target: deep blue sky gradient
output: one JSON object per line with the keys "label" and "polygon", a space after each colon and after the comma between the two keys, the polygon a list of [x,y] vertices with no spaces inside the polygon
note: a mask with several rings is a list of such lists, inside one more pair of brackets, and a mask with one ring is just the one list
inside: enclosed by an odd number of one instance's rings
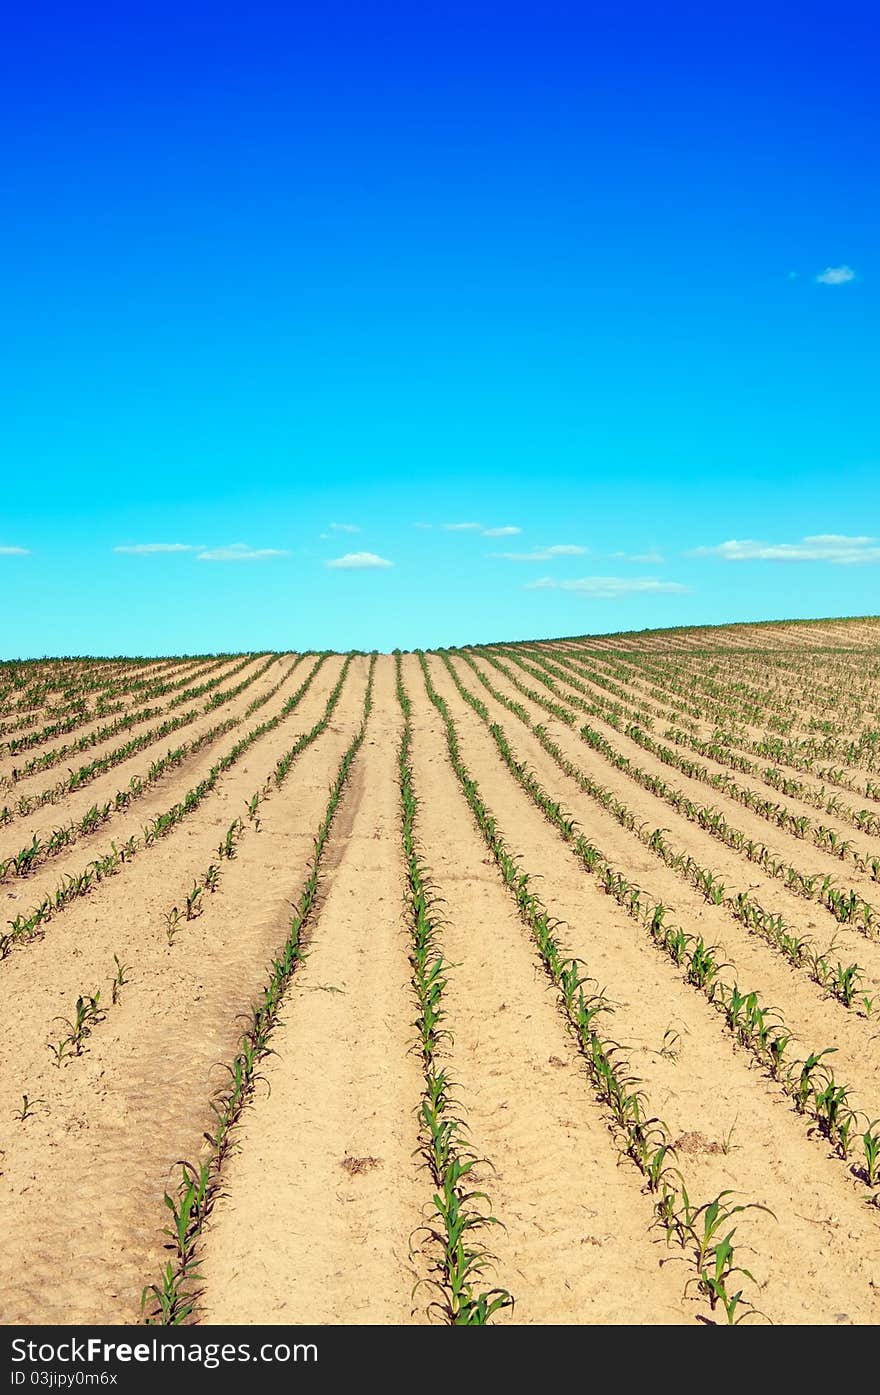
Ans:
{"label": "deep blue sky gradient", "polygon": [[[735,619],[880,612],[879,563],[740,561],[685,554],[735,538],[794,544],[807,535],[878,536],[880,148],[876,78],[880,21],[873,6],[701,6],[493,5],[34,5],[7,17],[0,67],[5,153],[0,248],[3,299],[0,544],[30,553],[0,556],[0,653],[163,652],[265,647],[405,647]],[[199,560],[197,553],[130,555],[114,547],[157,542],[283,551],[245,563]],[[527,583],[599,577],[621,581],[612,597]],[[513,562],[493,555],[564,544],[589,550],[547,562]],[[394,562],[391,568],[334,570],[326,561],[361,550]],[[462,520],[523,529],[501,540],[441,527]],[[628,593],[632,578],[679,584],[685,591]],[[816,283],[828,265],[855,269],[849,284]],[[660,551],[659,564],[613,558]],[[358,534],[330,533],[332,521],[358,525]]]}

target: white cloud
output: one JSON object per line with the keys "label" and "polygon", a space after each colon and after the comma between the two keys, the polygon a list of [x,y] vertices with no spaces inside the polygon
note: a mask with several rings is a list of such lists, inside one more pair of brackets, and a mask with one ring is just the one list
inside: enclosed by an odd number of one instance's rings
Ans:
{"label": "white cloud", "polygon": [[0,556],[22,556],[31,555],[30,549],[14,546],[0,546]]}
{"label": "white cloud", "polygon": [[627,578],[594,576],[576,579],[562,580],[546,577],[528,584],[527,589],[556,589],[580,593],[598,599],[613,599],[623,595],[638,593],[663,593],[668,594],[685,592],[689,589],[680,583],[664,581],[654,578]]}
{"label": "white cloud", "polygon": [[[507,525],[486,528],[483,523],[472,521],[445,523],[440,526],[443,531],[452,532],[477,532],[486,537],[497,538],[518,535],[523,531],[519,526]],[[430,529],[433,525],[424,523],[418,523],[413,526],[422,529]]]}
{"label": "white cloud", "polygon": [[531,552],[521,553],[507,552],[491,554],[499,559],[516,562],[523,562],[530,563],[551,561],[559,557],[568,556],[579,556],[586,555],[588,549],[575,545],[554,545],[549,547],[543,547]]}
{"label": "white cloud", "polygon": [[153,554],[196,552],[204,550],[205,544],[195,545],[176,543],[142,543],[138,544],[114,546],[114,552],[122,554],[144,555]]}
{"label": "white cloud", "polygon": [[657,551],[650,551],[645,553],[633,554],[629,554],[620,551],[612,554],[613,559],[630,563],[650,565],[662,564],[664,560],[663,556]]}
{"label": "white cloud", "polygon": [[687,555],[694,557],[717,557],[727,561],[824,562],[839,565],[875,564],[880,562],[880,542],[872,537],[829,534],[808,536],[796,543],[769,543],[752,540],[730,540],[716,546],[696,548]]}
{"label": "white cloud", "polygon": [[330,568],[337,569],[365,569],[388,568],[395,565],[390,561],[370,552],[347,553],[344,556],[327,561],[325,565]]}
{"label": "white cloud", "polygon": [[357,533],[361,531],[360,526],[352,524],[332,522],[329,526],[332,532],[351,534]]}
{"label": "white cloud", "polygon": [[207,562],[250,562],[264,560],[269,558],[288,555],[287,550],[275,549],[255,549],[244,543],[235,543],[229,545],[211,549],[199,553],[197,560]]}
{"label": "white cloud", "polygon": [[837,267],[827,267],[815,277],[815,282],[826,285],[835,286],[848,283],[856,279],[856,274],[852,268],[847,265],[842,265]]}

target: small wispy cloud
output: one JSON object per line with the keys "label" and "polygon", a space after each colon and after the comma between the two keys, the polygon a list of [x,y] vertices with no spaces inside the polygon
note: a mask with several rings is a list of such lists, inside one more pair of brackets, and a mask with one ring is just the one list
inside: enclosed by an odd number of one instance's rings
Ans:
{"label": "small wispy cloud", "polygon": [[579,593],[598,599],[613,599],[630,594],[664,593],[669,594],[686,592],[688,588],[680,583],[665,581],[655,578],[628,578],[594,576],[576,579],[562,580],[546,577],[528,584],[526,589],[555,589]]}
{"label": "small wispy cloud", "polygon": [[152,543],[143,543],[115,546],[114,553],[137,555],[185,553],[192,552],[201,552],[206,548],[204,544],[197,545],[177,543],[167,543],[156,542]]}
{"label": "small wispy cloud", "polygon": [[359,526],[354,524],[346,523],[331,522],[329,526],[331,532],[350,534],[359,533],[361,530]]}
{"label": "small wispy cloud", "polygon": [[619,551],[611,554],[614,560],[637,564],[654,565],[663,564],[665,559],[659,552],[655,551],[633,554]]}
{"label": "small wispy cloud", "polygon": [[578,545],[563,544],[540,548],[530,552],[504,552],[492,554],[496,558],[514,562],[535,563],[551,561],[560,557],[571,556],[582,556],[587,554],[587,549]]}
{"label": "small wispy cloud", "polygon": [[880,560],[880,540],[872,537],[829,534],[809,536],[795,543],[770,543],[753,540],[730,540],[715,546],[698,547],[685,555],[693,557],[715,557],[728,561],[746,561],[755,560],[779,562],[824,562],[836,565],[877,564]]}
{"label": "small wispy cloud", "polygon": [[346,554],[338,558],[328,560],[325,564],[329,569],[366,569],[389,568],[393,566],[392,562],[376,554],[366,551]]}
{"label": "small wispy cloud", "polygon": [[276,557],[289,555],[287,550],[270,548],[262,549],[255,549],[244,543],[235,543],[229,545],[202,551],[198,555],[197,560],[205,562],[226,563],[256,562]]}
{"label": "small wispy cloud", "polygon": [[856,272],[846,264],[835,267],[829,266],[815,276],[816,283],[832,286],[838,286],[851,282],[856,279]]}
{"label": "small wispy cloud", "polygon": [[0,546],[0,556],[24,556],[31,555],[31,550],[29,549],[17,546],[5,546]]}
{"label": "small wispy cloud", "polygon": [[[518,535],[523,531],[521,527],[514,525],[505,525],[486,527],[482,522],[466,521],[465,522],[445,523],[440,526],[443,531],[452,532],[469,532],[478,533],[485,537],[494,538],[500,538]],[[414,525],[419,528],[429,528],[433,525],[422,523]]]}

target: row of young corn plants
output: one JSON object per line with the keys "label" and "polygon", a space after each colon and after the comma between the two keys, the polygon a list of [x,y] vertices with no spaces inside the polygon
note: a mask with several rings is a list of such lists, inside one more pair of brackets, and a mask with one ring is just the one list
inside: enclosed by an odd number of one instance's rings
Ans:
{"label": "row of young corn plants", "polygon": [[585,976],[583,960],[568,958],[557,934],[558,924],[530,885],[530,875],[511,852],[462,758],[456,729],[447,704],[434,687],[424,653],[417,651],[427,694],[443,721],[450,761],[476,823],[525,924],[533,936],[543,966],[558,995],[560,1008],[572,1031],[599,1100],[608,1109],[613,1127],[621,1143],[621,1152],[635,1164],[654,1203],[656,1216],[669,1241],[676,1240],[695,1265],[691,1283],[708,1301],[712,1313],[723,1312],[728,1323],[734,1324],[756,1311],[734,1284],[752,1276],[735,1262],[731,1218],[753,1206],[731,1204],[729,1190],[698,1206],[691,1201],[683,1176],[674,1162],[676,1154],[662,1121],[651,1113],[646,1095],[632,1075],[618,1043],[601,1035],[600,1019],[614,1009],[594,979]]}
{"label": "row of young corn plants", "polygon": [[[14,737],[3,743],[8,755],[14,756],[61,736],[68,735],[79,727],[103,716],[124,711],[124,704],[120,701],[112,709],[104,705],[99,711],[79,710],[66,717],[45,724],[37,731],[32,731],[19,738]],[[191,682],[192,675],[190,670],[180,681],[161,681],[148,684],[139,683],[121,684],[116,695],[121,698],[127,693],[140,688],[139,700],[129,715],[136,716],[139,708],[173,692],[184,683]],[[253,660],[254,655],[248,655],[233,671],[234,675]],[[219,677],[215,682],[223,681]]]}
{"label": "row of young corn plants", "polygon": [[[778,658],[763,668],[760,689],[748,690],[742,679],[743,667],[741,658],[737,658],[732,673],[729,666],[723,683],[714,684],[706,677],[711,666],[706,658],[701,659],[686,685],[670,676],[669,667],[663,668],[656,659],[650,661],[640,658],[637,662],[628,655],[635,668],[628,674],[622,674],[624,681],[640,694],[645,691],[633,673],[662,685],[650,689],[651,694],[666,710],[675,711],[679,708],[671,693],[693,695],[698,687],[711,693],[698,712],[700,716],[722,730],[737,728],[737,741],[749,742],[748,733],[739,727],[743,721],[762,727],[770,726],[781,735],[765,737],[771,746],[784,750],[783,738],[795,724],[790,712],[799,702],[837,706],[836,699],[842,686],[852,687],[853,671],[843,671],[834,691],[818,683],[815,667],[811,670],[806,691],[801,686],[800,697],[792,668],[784,669],[782,686],[772,680],[771,675],[780,671]],[[564,649],[565,661],[576,659],[592,680],[597,660],[595,653],[574,647]],[[832,722],[811,717],[807,728],[812,732],[832,733],[835,728]],[[862,714],[860,705],[855,713],[855,721]],[[826,668],[831,666],[827,656],[823,661]],[[561,651],[555,652],[562,663]]]}
{"label": "row of young corn plants", "polygon": [[304,656],[299,656],[271,690],[252,702],[242,717],[230,717],[216,724],[194,741],[186,742],[152,762],[145,776],[132,776],[125,791],[119,790],[102,805],[93,805],[81,817],[54,829],[47,838],[32,836],[31,841],[0,864],[0,883],[9,875],[27,876],[46,861],[67,850],[82,837],[86,837],[117,813],[127,810],[172,770],[243,723],[278,692]]}
{"label": "row of young corn plants", "polygon": [[[880,830],[880,822],[874,822],[877,816],[867,809],[857,810],[843,803],[838,793],[829,794],[825,786],[838,786],[862,799],[880,800],[880,784],[869,779],[862,785],[850,778],[844,769],[835,767],[815,767],[815,761],[789,761],[779,739],[758,741],[717,728],[710,740],[702,740],[694,733],[673,724],[666,727],[663,737],[677,745],[759,780],[787,796],[800,799],[831,815],[839,815],[861,831],[874,832]],[[593,714],[601,716],[618,730],[624,730],[623,716],[633,717],[633,704],[612,703],[604,711],[601,699],[596,703],[596,695],[573,675],[577,674],[593,683],[597,681],[596,673],[553,651],[554,662],[565,667],[564,673],[548,666],[548,670],[591,698]],[[818,790],[786,775],[778,766],[766,767],[741,753],[744,748],[801,770],[824,782]],[[644,725],[653,727],[639,707]]]}
{"label": "row of young corn plants", "polygon": [[[586,673],[580,665],[582,661],[569,656],[569,651],[561,652],[556,648],[539,650],[527,645],[518,649],[521,656],[541,666],[553,664],[563,665],[580,677],[572,684],[589,697],[598,710],[611,712],[617,719],[626,708],[635,708],[650,728],[656,720],[669,720],[667,710],[650,704],[640,692],[633,693],[630,688],[620,686],[595,669],[595,655],[590,654],[590,666]],[[671,706],[682,726],[696,731],[695,717],[701,715],[700,710],[685,703],[676,703]],[[498,649],[506,657],[512,657],[511,653]],[[604,698],[603,692],[611,693],[611,698]],[[589,687],[585,684],[584,679],[589,679]],[[564,676],[568,682],[568,672]]]}
{"label": "row of young corn plants", "polygon": [[[814,824],[808,816],[796,813],[746,787],[741,786],[726,772],[713,773],[706,767],[663,744],[642,730],[638,722],[627,721],[625,725],[614,724],[623,734],[664,763],[707,785],[748,808],[758,816],[800,839],[810,836],[817,846],[842,860],[851,859],[858,870],[880,881],[880,856],[871,856],[860,851],[833,829]],[[839,795],[809,789],[800,781],[787,780],[782,771],[760,771],[754,763],[742,760],[737,767],[749,766],[757,778],[791,797],[802,799],[824,812],[841,818],[859,830],[870,834],[880,832],[880,815],[866,809],[856,810],[844,804]],[[721,747],[711,749],[707,743],[685,738],[689,744],[723,763],[728,763]],[[570,678],[563,673],[561,677],[568,683]]]}
{"label": "row of young corn plants", "polygon": [[[17,701],[4,701],[0,711],[0,718],[9,718],[0,729],[1,734],[36,725],[42,711],[59,692],[63,700],[62,704],[53,707],[53,716],[81,715],[88,707],[88,696],[97,694],[96,708],[119,694],[126,694],[162,679],[179,666],[175,660],[158,665],[135,661],[106,661],[96,674],[93,665],[82,665],[72,660],[61,659],[41,667],[42,677],[35,673],[23,690],[19,687]],[[185,667],[190,676],[194,666],[191,660]]]}
{"label": "row of young corn plants", "polygon": [[[797,813],[749,788],[737,784],[727,772],[716,773],[647,735],[636,724],[630,723],[624,729],[624,734],[663,763],[677,769],[687,776],[706,784],[745,807],[766,821],[801,840],[809,836],[816,846],[843,861],[850,859],[858,871],[880,881],[880,856],[869,856],[833,829],[814,822],[808,815]],[[844,805],[838,795],[821,801],[822,811],[842,818],[864,832],[873,833],[880,829],[880,817],[867,810],[855,811]]]}
{"label": "row of young corn plants", "polygon": [[[601,717],[622,731],[627,714],[631,718],[635,710],[643,725],[653,730],[655,717],[670,722],[669,714],[661,709],[650,709],[636,699],[631,690],[614,686],[596,672],[592,654],[588,666],[582,659],[560,653],[556,648],[548,652],[538,652],[530,648],[526,656],[552,676],[562,680],[588,700],[590,714]],[[716,728],[713,739],[727,748],[737,743],[747,745],[750,737],[735,728],[734,714],[727,709],[723,712],[715,712]],[[679,726],[686,728],[690,739],[696,740],[696,728],[694,722],[685,718],[675,704],[670,704],[672,711],[677,713]],[[617,693],[618,701],[610,702],[595,691],[598,686]],[[663,694],[654,692],[656,697],[662,698]],[[703,711],[701,716],[713,715]]]}
{"label": "row of young corn plants", "polygon": [[[273,790],[280,788],[297,756],[326,730],[342,690],[351,659],[349,655],[328,701],[324,714],[312,728],[301,736],[276,764],[273,774],[247,802],[248,824],[240,818],[233,821],[217,850],[218,862],[211,862],[203,874],[196,878],[180,904],[173,907],[163,916],[167,944],[171,947],[185,924],[198,918],[204,910],[206,893],[211,896],[218,889],[222,863],[235,857],[239,843],[248,825],[259,833],[259,807]],[[81,1036],[63,1038],[52,1046],[58,1065],[72,1047],[76,1047],[74,1054],[81,1055],[81,1041],[105,1018],[106,1010],[99,1007],[100,993],[82,996],[77,1006],[77,1022],[81,1010],[86,1014],[82,1019],[84,1030]],[[114,955],[120,975],[113,989],[113,1002],[117,1002],[117,984],[120,988],[126,981],[119,961]]]}
{"label": "row of young corn plants", "polygon": [[237,725],[232,718],[213,727],[194,742],[187,742],[176,748],[169,749],[163,756],[152,762],[145,776],[132,776],[127,788],[118,790],[112,799],[92,806],[82,816],[56,828],[47,837],[41,838],[34,833],[29,843],[0,863],[0,882],[12,876],[23,879],[47,861],[67,850],[82,838],[92,834],[115,814],[127,810],[169,772],[196,754],[206,745],[220,738]]}
{"label": "row of young corn plants", "polygon": [[699,804],[661,778],[643,770],[627,757],[615,750],[598,731],[586,724],[580,728],[580,736],[591,748],[598,751],[610,764],[666,803],[678,813],[748,860],[758,865],[773,878],[784,882],[786,888],[807,900],[820,902],[839,923],[850,926],[867,937],[873,936],[880,925],[880,912],[852,887],[845,891],[838,888],[830,874],[806,874],[760,840],[748,837],[745,831],[730,823],[721,811],[711,806]]}
{"label": "row of young corn plants", "polygon": [[193,686],[188,687],[173,696],[168,703],[168,711],[210,694],[202,709],[207,712],[229,700],[244,688],[260,678],[278,661],[280,655],[276,653],[269,655],[265,662],[245,681],[230,690],[217,691],[221,685],[227,683],[236,676],[254,660],[254,654],[247,655],[229,672]]}
{"label": "row of young corn plants", "polygon": [[790,1060],[789,1050],[794,1038],[779,1010],[765,1006],[756,992],[745,992],[720,977],[725,965],[717,946],[707,944],[702,936],[693,936],[668,920],[668,908],[616,868],[594,843],[579,832],[575,818],[547,793],[532,771],[515,756],[500,725],[493,723],[486,705],[462,684],[446,656],[442,655],[461,696],[486,725],[505,766],[585,869],[649,934],[653,943],[684,971],[686,980],[722,1013],[733,1036],[755,1056],[773,1080],[779,1083],[801,1113],[809,1115],[845,1162],[858,1138],[862,1142],[866,1166],[855,1166],[854,1173],[872,1189],[872,1200],[879,1202],[876,1149],[880,1147],[880,1122],[855,1107],[853,1089],[836,1078],[825,1059],[835,1048],[810,1053],[805,1059]]}
{"label": "row of young corn plants", "polygon": [[433,1215],[425,1230],[436,1252],[431,1283],[441,1297],[429,1310],[438,1308],[449,1325],[485,1325],[498,1310],[514,1306],[512,1296],[506,1289],[480,1286],[493,1258],[481,1242],[481,1234],[497,1223],[484,1190],[474,1190],[473,1174],[482,1162],[470,1147],[466,1126],[454,1107],[448,1070],[439,1059],[444,1038],[448,1038],[443,1000],[449,969],[443,955],[432,885],[417,842],[416,823],[418,808],[410,756],[412,742],[411,703],[403,685],[400,652],[396,654],[397,694],[404,721],[398,752],[398,766],[413,989],[418,1005],[417,1029],[424,1084],[419,1114],[422,1151],[434,1185]]}
{"label": "row of young corn plants", "polygon": [[[643,770],[629,758],[616,751],[601,733],[586,724],[578,731],[581,738],[617,769],[689,820],[748,860],[757,864],[774,879],[783,881],[787,888],[803,898],[820,903],[838,923],[852,928],[871,939],[880,928],[880,912],[853,888],[844,891],[837,887],[832,876],[819,874],[807,875],[783,857],[775,853],[761,840],[749,838],[744,831],[729,823],[722,812],[710,806],[700,805],[659,777]],[[569,705],[579,705],[577,698],[564,698]],[[554,681],[545,675],[544,683],[552,685]],[[559,715],[558,705],[553,704],[554,715]],[[510,678],[509,671],[502,666],[502,670]],[[553,684],[551,691],[560,696]],[[529,690],[529,695],[541,700]]]}
{"label": "row of young corn plants", "polygon": [[157,727],[151,728],[112,750],[105,756],[96,758],[75,770],[70,769],[67,777],[33,795],[21,795],[12,806],[6,804],[0,811],[0,825],[8,825],[16,819],[26,817],[46,805],[58,803],[127,759],[168,736],[191,722],[200,714],[196,710],[175,718],[167,720]]}
{"label": "row of young corn plants", "polygon": [[[861,705],[871,694],[871,681],[878,677],[878,668],[869,651],[855,651],[850,647],[819,645],[799,650],[787,645],[781,648],[749,647],[720,648],[714,647],[672,655],[664,649],[626,655],[652,681],[692,693],[696,701],[702,693],[715,702],[744,701],[759,713],[766,697],[784,717],[791,711],[791,697],[798,706],[814,691],[822,707]],[[840,693],[840,680],[848,681],[854,692]],[[821,677],[816,672],[817,662],[821,667]]]}
{"label": "row of young corn plants", "polygon": [[[744,721],[750,721],[767,715],[767,702],[759,709],[738,684],[736,694],[725,693],[720,687],[707,698],[696,695],[690,686],[678,684],[673,688],[664,685],[664,677],[656,662],[637,660],[631,655],[627,655],[629,667],[621,663],[618,656],[599,655],[576,646],[563,648],[553,645],[549,650],[555,661],[568,665],[576,660],[591,682],[615,694],[628,704],[639,706],[646,703],[646,694],[658,705],[652,709],[654,715],[668,721],[670,712],[675,712],[689,729],[696,730],[694,719],[706,721],[711,716],[716,722],[738,727]],[[607,675],[606,668],[623,684],[618,687]],[[536,657],[535,649],[530,647],[530,657]]]}
{"label": "row of young corn plants", "polygon": [[261,827],[260,810],[265,800],[281,787],[299,755],[326,731],[342,691],[353,656],[348,655],[336,684],[330,694],[323,714],[308,731],[300,735],[288,750],[278,759],[272,773],[245,803],[247,811],[247,822],[241,818],[234,819],[217,849],[217,862],[212,861],[202,875],[196,879],[180,905],[175,905],[165,915],[165,933],[169,945],[173,944],[177,935],[186,922],[196,919],[203,912],[205,901],[204,892],[212,894],[218,889],[223,862],[234,858],[241,840],[248,828],[258,833]]}
{"label": "row of young corn plants", "polygon": [[[783,739],[783,735],[753,737],[742,731],[733,732],[730,711],[717,710],[703,714],[713,716],[716,724],[715,741],[725,748],[735,747],[826,780],[831,784],[838,784],[858,794],[866,792],[848,776],[843,768],[817,766],[817,761],[835,759],[854,765],[866,764],[872,770],[875,766],[878,732],[872,731],[864,732],[857,742],[834,740],[830,723],[820,723],[825,739],[820,742],[814,737],[799,739]],[[586,670],[554,652],[554,660],[595,682],[599,681],[592,666]],[[767,718],[766,701],[752,719],[760,726],[773,725],[778,730],[786,725]],[[867,781],[867,792],[871,790],[873,782]]]}
{"label": "row of young corn plants", "polygon": [[[8,754],[16,754],[19,750],[43,744],[54,736],[69,734],[86,724],[128,711],[134,714],[157,698],[173,693],[185,684],[191,684],[194,676],[203,676],[228,662],[228,657],[207,665],[187,665],[182,675],[179,669],[134,680],[123,671],[117,680],[102,686],[93,705],[84,697],[80,696],[61,707],[37,710],[15,724],[3,723],[3,732],[9,739],[0,745],[0,752],[5,745]],[[27,737],[26,743],[17,747],[18,738],[23,735]]]}
{"label": "row of young corn plants", "polygon": [[[194,708],[176,717],[167,717],[168,707],[145,707],[129,712],[110,723],[82,736],[75,741],[36,756],[0,780],[0,787],[12,788],[22,780],[52,767],[82,751],[86,751],[123,731],[127,731],[159,715],[167,716],[165,721],[103,758],[109,764],[91,763],[74,772],[65,780],[29,800],[19,800],[12,811],[3,810],[3,815],[13,812],[23,815],[44,803],[53,802],[131,754],[238,696],[265,674],[275,661],[275,657],[233,687],[215,694],[200,708]],[[217,679],[216,683],[227,681],[246,665],[240,665],[232,673]]]}
{"label": "row of young corn plants", "polygon": [[[627,654],[629,673],[621,663],[616,673],[628,684],[651,685],[648,690],[658,703],[671,707],[677,706],[674,694],[686,700],[694,714],[702,718],[712,717],[736,724],[743,722],[759,723],[770,715],[777,730],[789,730],[793,724],[790,698],[795,686],[793,676],[789,673],[788,705],[780,701],[780,689],[772,677],[779,671],[780,656],[758,655],[754,657],[739,653],[733,658],[726,656],[722,665],[719,653],[704,652],[695,659],[696,668],[688,670],[685,662],[675,663],[657,653]],[[592,664],[597,661],[597,655],[576,644],[566,649]],[[751,686],[746,679],[750,664],[761,669],[760,686]],[[600,661],[607,665],[613,663],[607,655]],[[735,678],[730,675],[731,665],[735,665]]]}
{"label": "row of young corn plants", "polygon": [[121,702],[107,711],[86,713],[76,726],[92,723],[109,715],[114,719],[91,731],[86,731],[72,741],[41,751],[0,777],[0,789],[13,790],[20,781],[60,763],[66,758],[71,758],[120,733],[128,731],[143,723],[167,715],[165,705],[140,705],[127,710]]}
{"label": "row of young corn plants", "polygon": [[[722,670],[701,659],[683,686],[680,671],[654,657],[650,662],[639,662],[639,666],[662,685],[661,700],[669,691],[708,694],[707,715],[739,716],[756,725],[772,724],[773,729],[786,736],[796,725],[805,726],[800,708],[822,709],[823,717],[809,716],[805,730],[832,736],[837,728],[850,727],[867,716],[875,719],[872,729],[864,728],[858,743],[870,747],[876,744],[877,703],[866,668],[871,668],[876,679],[876,665],[866,666],[867,653],[850,651],[836,659],[828,650],[799,659],[777,653],[746,662],[741,655],[726,664],[720,683],[712,682],[712,674]],[[750,668],[758,668],[754,676],[757,686],[749,688],[745,680]],[[827,712],[834,712],[835,721],[828,720]]]}
{"label": "row of young corn plants", "polygon": [[[48,837],[43,838],[33,835],[30,842],[0,863],[0,882],[12,875],[18,878],[25,877],[48,860],[67,850],[81,838],[90,835],[117,813],[128,810],[170,771],[195,755],[207,745],[214,743],[248,718],[246,713],[243,718],[230,718],[216,724],[192,742],[186,742],[152,762],[145,777],[133,775],[126,789],[118,790],[112,799],[91,807],[84,815],[54,829]],[[288,675],[284,674],[273,691],[277,691]],[[270,699],[271,694],[266,694],[259,704]]]}
{"label": "row of young corn plants", "polygon": [[[145,826],[142,839],[133,835],[121,845],[111,844],[111,852],[92,861],[79,874],[65,876],[52,894],[47,894],[36,906],[8,921],[11,930],[0,934],[0,959],[4,958],[13,947],[41,935],[46,923],[73,901],[87,894],[108,877],[118,872],[123,864],[167,834],[198,807],[220,779],[256,741],[276,728],[293,712],[308,690],[327,656],[320,655],[310,673],[276,716],[254,727],[214,764],[206,777],[170,809],[158,815]],[[347,661],[335,691],[337,697],[349,665]]]}
{"label": "row of young corn plants", "polygon": [[371,710],[375,659],[371,656],[361,724],[342,757],[331,788],[327,806],[316,833],[311,864],[297,899],[287,938],[271,966],[268,982],[241,1036],[236,1054],[228,1068],[229,1082],[210,1103],[215,1119],[214,1133],[204,1135],[211,1151],[197,1163],[182,1162],[178,1188],[174,1194],[166,1193],[164,1200],[171,1218],[166,1234],[171,1255],[157,1281],[146,1285],[142,1294],[142,1311],[147,1325],[181,1325],[194,1316],[198,1297],[197,1246],[220,1187],[222,1168],[232,1142],[233,1131],[248,1100],[252,1097],[262,1061],[271,1053],[271,1039],[285,992],[304,955],[304,942],[316,906],[323,854],[353,764],[363,742]]}
{"label": "row of young corn plants", "polygon": [[[837,957],[835,942],[824,948],[785,921],[784,917],[763,907],[749,891],[728,892],[720,876],[701,866],[691,854],[675,848],[665,828],[650,829],[619,797],[568,759],[544,727],[533,722],[524,708],[496,689],[469,654],[460,654],[489,693],[526,726],[563,772],[674,872],[690,884],[711,904],[722,908],[751,933],[761,938],[793,968],[808,972],[809,977],[845,1007],[869,1018],[880,1003],[880,994],[865,991],[869,986],[864,969],[857,962],[846,963]],[[524,686],[517,684],[533,701],[555,712],[555,706]]]}
{"label": "row of young corn plants", "polygon": [[[603,717],[618,729],[622,729],[624,713],[629,709],[638,711],[644,724],[653,729],[655,716],[669,722],[669,713],[661,709],[651,709],[636,699],[630,689],[616,687],[595,670],[594,655],[589,654],[589,664],[582,658],[567,651],[563,654],[556,648],[550,651],[551,657],[544,651],[539,652],[529,647],[526,656],[555,676],[560,678],[590,700],[592,714]],[[728,746],[735,744],[747,745],[751,738],[737,728],[735,712],[729,708],[711,713],[701,708],[690,708],[683,704],[688,710],[703,717],[714,716],[716,723],[715,740],[722,741]],[[678,724],[696,737],[696,723],[683,715],[679,704],[667,701],[667,707],[677,715]],[[602,698],[596,691],[597,686],[614,692],[620,700],[612,702]],[[664,693],[652,690],[655,698],[662,701]],[[564,666],[562,674],[558,666]],[[780,738],[771,738],[776,743]]]}
{"label": "row of young corn plants", "polygon": [[[203,710],[193,709],[144,732],[106,754],[75,770],[69,770],[68,776],[35,795],[22,795],[12,807],[6,806],[0,811],[0,825],[8,824],[18,817],[25,817],[45,805],[57,803],[132,756],[237,696],[265,672],[265,668],[235,687],[214,696],[217,700],[206,705]],[[259,706],[270,699],[305,657],[300,654],[267,695],[257,701]],[[212,730],[222,734],[223,727],[217,726]],[[249,710],[241,720],[246,720]]]}
{"label": "row of young corn plants", "polygon": [[[571,685],[590,697],[598,709],[612,713],[617,724],[622,713],[634,709],[648,728],[653,729],[656,721],[667,722],[671,719],[667,710],[648,701],[639,687],[619,686],[598,669],[598,660],[592,653],[589,657],[589,669],[583,666],[586,661],[566,650],[562,651],[556,647],[538,650],[531,646],[524,646],[520,652],[522,657],[542,666],[544,662],[564,666],[566,682],[570,673],[579,675]],[[684,702],[673,706],[676,718],[685,729],[697,732],[697,721],[689,714],[697,711]],[[611,670],[620,677],[616,666]],[[606,692],[613,696],[606,697]]]}
{"label": "row of young corn plants", "polygon": [[838,791],[830,794],[828,787],[838,786],[862,799],[880,801],[880,783],[870,780],[860,784],[849,778],[843,769],[829,768],[811,772],[824,783],[817,789],[790,775],[778,766],[766,766],[734,751],[723,736],[717,736],[710,742],[687,736],[673,726],[663,731],[664,739],[760,781],[786,797],[798,799],[825,813],[841,817],[862,832],[880,834],[880,817],[867,807],[858,809],[844,803]]}
{"label": "row of young corn plants", "polygon": [[[554,646],[540,654],[530,648],[528,656],[533,659],[549,656],[553,662],[566,668],[566,678],[572,673],[589,681],[588,695],[595,697],[594,687],[598,686],[617,694],[623,706],[643,712],[649,710],[652,717],[666,724],[676,723],[687,730],[690,739],[696,740],[698,731],[694,716],[714,725],[714,740],[728,747],[736,745],[746,749],[755,744],[755,739],[741,723],[748,720],[766,729],[769,725],[775,732],[787,732],[792,724],[791,720],[783,720],[768,710],[771,700],[768,692],[764,692],[760,707],[737,708],[729,700],[704,702],[702,706],[676,701],[668,689],[652,687],[647,690],[658,705],[654,708],[645,702],[643,685],[629,672],[619,672],[625,686],[618,687],[609,681],[600,668],[609,661],[599,659],[595,653],[573,648],[562,649]],[[765,731],[764,741],[770,749],[783,752],[787,744],[781,735],[771,735]],[[675,692],[692,695],[692,690],[679,684],[674,688]],[[735,682],[734,687],[737,697],[741,699],[741,685]],[[646,666],[640,662],[638,672]]]}

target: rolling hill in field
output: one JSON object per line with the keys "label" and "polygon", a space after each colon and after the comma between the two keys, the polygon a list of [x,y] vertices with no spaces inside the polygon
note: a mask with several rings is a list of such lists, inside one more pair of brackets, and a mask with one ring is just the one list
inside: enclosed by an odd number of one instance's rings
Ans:
{"label": "rolling hill in field", "polygon": [[880,619],[866,618],[707,627],[398,654],[272,653],[150,659],[55,659],[0,664],[0,870],[6,912],[0,930],[0,1288],[3,1322],[544,1323],[876,1323],[880,1303]]}

